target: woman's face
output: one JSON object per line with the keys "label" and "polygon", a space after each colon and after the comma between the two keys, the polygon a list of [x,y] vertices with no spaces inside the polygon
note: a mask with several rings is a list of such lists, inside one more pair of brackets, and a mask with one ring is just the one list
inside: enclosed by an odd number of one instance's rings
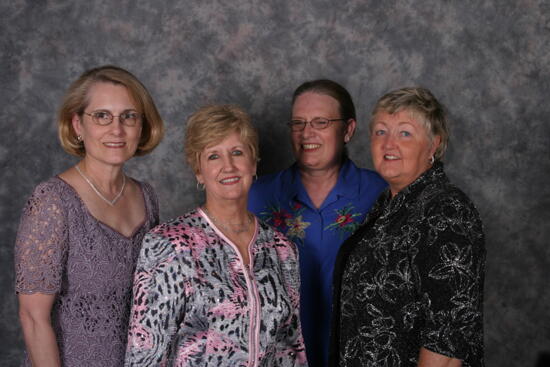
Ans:
{"label": "woman's face", "polygon": [[246,200],[250,186],[256,173],[256,163],[252,156],[252,153],[248,145],[241,141],[240,133],[234,132],[220,142],[205,148],[200,155],[199,171],[196,175],[197,181],[205,185],[207,201]]}
{"label": "woman's face", "polygon": [[340,164],[344,149],[345,143],[349,141],[353,135],[355,127],[355,120],[351,119],[347,122],[343,120],[330,122],[326,128],[322,129],[314,129],[309,122],[313,119],[319,117],[329,119],[337,119],[341,117],[339,109],[339,102],[335,99],[327,95],[310,92],[306,92],[297,97],[292,108],[292,120],[304,120],[308,122],[303,130],[295,132],[291,131],[291,139],[294,155],[302,170],[323,170],[335,168]]}
{"label": "woman's face", "polygon": [[409,111],[403,110],[393,114],[381,111],[374,115],[371,138],[371,152],[375,169],[388,183],[393,196],[414,181],[430,167],[430,158],[434,153],[440,142],[440,137],[436,136],[431,142],[426,129]]}
{"label": "woman's face", "polygon": [[86,153],[86,159],[109,165],[121,165],[134,156],[139,143],[142,129],[141,119],[133,126],[122,124],[119,117],[114,117],[110,124],[103,126],[96,123],[90,114],[103,111],[108,112],[115,116],[131,113],[141,113],[128,92],[127,88],[123,86],[105,82],[99,82],[92,85],[88,92],[89,103],[82,116],[74,115],[72,122],[75,132],[82,137]]}

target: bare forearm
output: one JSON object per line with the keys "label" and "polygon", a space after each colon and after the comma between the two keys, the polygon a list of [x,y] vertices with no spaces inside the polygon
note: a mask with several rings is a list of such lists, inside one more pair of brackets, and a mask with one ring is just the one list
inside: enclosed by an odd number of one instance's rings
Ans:
{"label": "bare forearm", "polygon": [[46,321],[43,322],[30,320],[22,316],[21,321],[26,347],[33,367],[57,367],[61,366],[59,355],[58,347],[55,335],[50,323]]}
{"label": "bare forearm", "polygon": [[449,357],[436,353],[422,347],[419,354],[418,367],[461,367],[462,365],[461,360]]}

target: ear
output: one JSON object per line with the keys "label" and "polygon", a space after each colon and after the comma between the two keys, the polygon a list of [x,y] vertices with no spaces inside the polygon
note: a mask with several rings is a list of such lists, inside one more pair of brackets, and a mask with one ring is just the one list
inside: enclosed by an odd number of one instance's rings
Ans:
{"label": "ear", "polygon": [[73,129],[78,137],[79,134],[80,135],[82,135],[82,131],[81,120],[79,116],[75,113],[73,116],[71,121]]}
{"label": "ear", "polygon": [[202,175],[200,172],[196,172],[195,175],[196,179],[198,183],[202,184],[204,183]]}
{"label": "ear", "polygon": [[355,132],[356,126],[356,120],[354,119],[348,119],[345,127],[344,136],[344,142],[347,143],[351,140]]}
{"label": "ear", "polygon": [[439,135],[435,135],[432,141],[432,146],[430,150],[430,157],[434,155],[437,149],[441,143],[441,138]]}

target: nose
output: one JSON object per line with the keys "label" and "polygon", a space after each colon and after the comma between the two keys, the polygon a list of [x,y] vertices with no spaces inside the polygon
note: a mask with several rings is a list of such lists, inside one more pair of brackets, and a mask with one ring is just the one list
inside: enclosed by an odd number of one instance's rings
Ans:
{"label": "nose", "polygon": [[311,121],[307,121],[305,125],[303,130],[301,132],[302,136],[306,138],[313,135],[314,130],[315,130],[312,125]]}
{"label": "nose", "polygon": [[120,118],[120,116],[113,116],[113,120],[110,125],[112,133],[116,135],[120,135],[123,134],[124,131],[122,122]]}
{"label": "nose", "polygon": [[234,170],[235,166],[233,158],[231,155],[230,155],[223,158],[223,168],[224,172],[230,172]]}
{"label": "nose", "polygon": [[389,133],[385,135],[383,139],[383,147],[387,149],[392,148],[395,146],[395,142],[396,136],[395,138],[394,134]]}

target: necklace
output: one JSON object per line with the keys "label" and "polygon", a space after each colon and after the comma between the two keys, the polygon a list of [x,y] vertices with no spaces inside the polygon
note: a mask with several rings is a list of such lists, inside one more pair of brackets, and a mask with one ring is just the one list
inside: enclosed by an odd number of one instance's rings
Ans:
{"label": "necklace", "polygon": [[233,223],[223,222],[218,219],[211,214],[205,206],[201,208],[214,223],[227,231],[232,232],[238,234],[248,231],[249,227],[252,222],[252,216],[247,212],[248,219],[246,223]]}
{"label": "necklace", "polygon": [[84,174],[80,169],[77,164],[75,167],[77,171],[81,176],[89,185],[98,196],[105,202],[111,206],[114,206],[116,203],[120,198],[123,192],[125,187],[126,181],[125,175],[123,173],[123,180],[122,187],[120,191],[115,197],[113,200],[109,200],[104,196],[101,193],[85,174],[84,176]]}

